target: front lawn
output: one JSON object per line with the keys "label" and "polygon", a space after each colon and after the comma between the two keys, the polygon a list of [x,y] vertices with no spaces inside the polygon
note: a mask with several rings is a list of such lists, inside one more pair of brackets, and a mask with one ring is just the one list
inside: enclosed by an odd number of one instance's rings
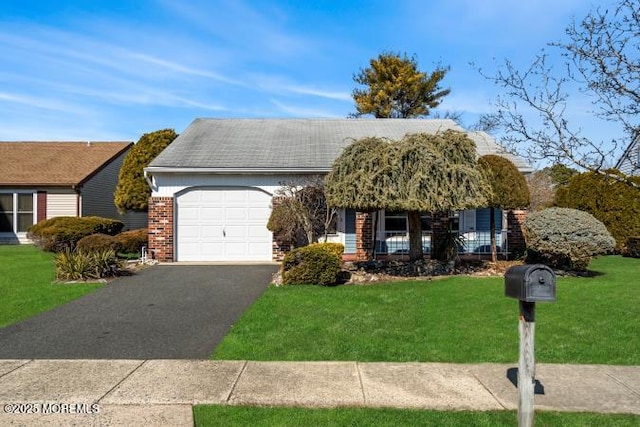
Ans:
{"label": "front lawn", "polygon": [[[471,363],[491,362],[510,363],[518,361],[518,301],[504,296],[504,278],[483,278],[458,276],[424,281],[402,282],[365,286],[346,286],[330,287],[302,286],[270,287],[233,328],[211,357],[217,359],[262,360],[300,360],[409,361]],[[537,303],[536,308],[536,358],[537,362],[640,365],[640,309],[640,260],[611,256],[595,260],[589,268],[598,275],[587,278],[559,278],[556,303]]]}
{"label": "front lawn", "polygon": [[[488,427],[501,426],[514,426],[517,422],[517,414],[512,411],[465,412],[449,411],[429,411],[402,409],[347,408],[329,409],[276,408],[200,405],[194,407],[195,426],[316,426],[444,426],[484,426]],[[536,411],[535,426],[612,426],[621,427],[638,425],[640,415],[617,415],[585,413],[568,413]]]}
{"label": "front lawn", "polygon": [[30,245],[0,245],[0,328],[20,321],[70,301],[91,292],[102,285],[96,284],[54,284],[55,274],[52,254],[44,252]]}

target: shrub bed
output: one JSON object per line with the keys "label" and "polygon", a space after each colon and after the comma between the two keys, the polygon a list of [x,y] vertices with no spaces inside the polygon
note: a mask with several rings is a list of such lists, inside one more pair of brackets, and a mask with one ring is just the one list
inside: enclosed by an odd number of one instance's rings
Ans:
{"label": "shrub bed", "polygon": [[65,281],[74,280],[86,280],[97,279],[116,276],[121,266],[115,251],[111,249],[87,252],[79,250],[71,250],[67,249],[55,255],[56,279]]}
{"label": "shrub bed", "polygon": [[283,263],[283,284],[301,284],[320,285],[325,286],[337,283],[337,281],[341,266],[341,256],[336,254],[338,248],[332,244],[315,244],[295,249],[288,253],[285,257]]}
{"label": "shrub bed", "polygon": [[27,235],[34,243],[37,247],[46,251],[57,252],[63,251],[69,249],[74,249],[78,241],[84,237],[98,233],[106,234],[112,236],[118,234],[124,226],[122,222],[112,219],[97,217],[56,217],[51,219],[43,221],[30,227]]}

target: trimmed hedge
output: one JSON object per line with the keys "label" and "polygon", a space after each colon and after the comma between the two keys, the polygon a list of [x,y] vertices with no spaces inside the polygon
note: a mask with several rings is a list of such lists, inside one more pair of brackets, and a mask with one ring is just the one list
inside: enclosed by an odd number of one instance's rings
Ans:
{"label": "trimmed hedge", "polygon": [[[640,235],[640,191],[629,185],[593,172],[586,172],[572,177],[567,185],[559,189],[556,193],[556,206],[577,209],[590,213],[604,224],[615,239],[618,251],[624,253],[628,238]],[[622,175],[619,171],[612,169],[606,172],[616,175]],[[640,185],[640,177],[630,177],[635,182]]]}
{"label": "trimmed hedge", "polygon": [[286,254],[283,263],[283,284],[287,285],[294,284],[298,284],[319,285],[324,286],[336,284],[341,267],[341,256],[336,254],[337,247],[326,244],[315,244],[295,249]]}
{"label": "trimmed hedge", "polygon": [[110,250],[119,251],[119,245],[116,237],[105,234],[100,233],[96,233],[82,238],[76,243],[76,249],[80,251],[88,252]]}
{"label": "trimmed hedge", "polygon": [[98,233],[106,234],[112,236],[118,234],[124,226],[122,222],[108,218],[94,217],[57,217],[43,221],[30,227],[26,236],[32,240],[37,247],[46,251],[55,252],[60,252],[67,249],[73,249],[79,240],[86,236]]}
{"label": "trimmed hedge", "polygon": [[579,270],[585,270],[593,256],[610,252],[614,250],[616,242],[603,224],[589,213],[574,209],[562,208],[551,208],[529,214],[523,224],[523,233],[525,237],[527,249],[526,262],[531,263],[540,262],[556,268]]}
{"label": "trimmed hedge", "polygon": [[118,244],[119,251],[123,253],[131,254],[135,253],[140,254],[142,246],[148,246],[148,229],[144,228],[142,229],[132,230],[123,232],[116,235],[115,238]]}

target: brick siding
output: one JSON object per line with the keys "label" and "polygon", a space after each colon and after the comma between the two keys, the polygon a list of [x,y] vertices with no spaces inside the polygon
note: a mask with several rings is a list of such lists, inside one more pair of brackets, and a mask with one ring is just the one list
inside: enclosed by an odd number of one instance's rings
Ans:
{"label": "brick siding", "polygon": [[522,224],[526,218],[527,214],[527,210],[509,210],[507,214],[508,244],[511,259],[522,257],[526,249],[525,241],[522,229]]}
{"label": "brick siding", "polygon": [[151,197],[149,201],[148,218],[149,253],[152,257],[161,262],[173,262],[174,240],[173,232],[174,228],[173,213],[174,203],[172,197]]}
{"label": "brick siding", "polygon": [[370,260],[373,259],[373,230],[372,213],[356,212],[355,235],[356,233],[356,259],[360,261]]}

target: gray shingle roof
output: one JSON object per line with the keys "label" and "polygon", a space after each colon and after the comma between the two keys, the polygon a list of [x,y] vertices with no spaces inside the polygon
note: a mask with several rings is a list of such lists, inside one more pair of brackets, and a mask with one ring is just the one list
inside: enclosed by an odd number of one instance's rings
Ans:
{"label": "gray shingle roof", "polygon": [[[449,129],[464,130],[451,120],[429,119],[197,119],[149,165],[149,170],[192,169],[267,171],[322,171],[330,169],[334,161],[352,141],[360,138],[377,136],[397,140],[408,134],[421,132],[434,133]],[[469,135],[477,143],[479,155],[504,151],[487,133],[474,132]],[[521,158],[515,164],[522,169],[531,168]]]}

